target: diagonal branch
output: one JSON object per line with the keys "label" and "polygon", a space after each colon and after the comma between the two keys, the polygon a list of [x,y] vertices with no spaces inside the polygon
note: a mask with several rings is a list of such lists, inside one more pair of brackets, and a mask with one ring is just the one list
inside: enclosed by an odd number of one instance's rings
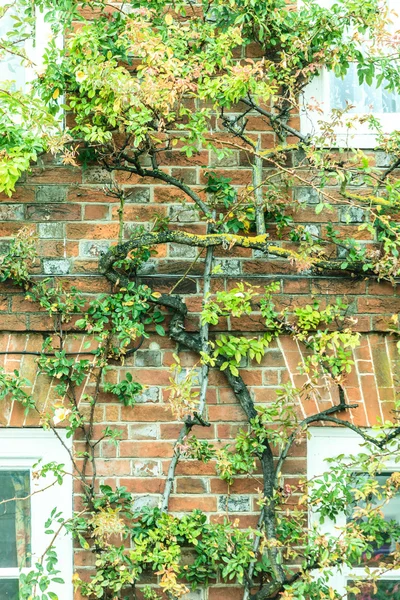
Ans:
{"label": "diagonal branch", "polygon": [[121,154],[122,158],[132,164],[134,166],[122,165],[123,166],[117,165],[107,166],[108,170],[117,171],[129,172],[144,177],[151,177],[165,182],[170,184],[184,192],[188,196],[190,197],[207,218],[211,218],[211,212],[206,203],[204,203],[200,196],[189,186],[180,180],[157,168],[150,169],[141,167],[141,165],[126,154]]}
{"label": "diagonal branch", "polygon": [[283,129],[303,142],[307,143],[309,139],[309,136],[303,134],[299,131],[293,128],[279,118],[279,115],[275,115],[259,106],[253,101],[251,97],[246,98],[242,98],[241,102],[250,107],[261,115],[269,119],[272,125],[277,124]]}

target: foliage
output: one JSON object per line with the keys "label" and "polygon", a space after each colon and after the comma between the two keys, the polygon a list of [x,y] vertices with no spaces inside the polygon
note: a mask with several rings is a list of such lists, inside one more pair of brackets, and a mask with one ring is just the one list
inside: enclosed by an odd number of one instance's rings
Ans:
{"label": "foliage", "polygon": [[[196,7],[179,0],[130,0],[113,11],[105,0],[16,0],[14,26],[1,41],[2,52],[18,55],[26,66],[31,61],[21,43],[34,35],[34,9],[43,11],[54,35],[67,33],[64,49],[51,38],[44,56],[44,67],[29,90],[13,90],[10,82],[0,85],[0,192],[11,195],[19,178],[44,152],[57,153],[64,165],[100,165],[111,173],[135,174],[179,189],[209,228],[205,236],[171,228],[169,218],[156,218],[151,233],[140,227],[123,243],[125,191],[110,185],[106,193],[119,199],[119,242],[99,261],[114,290],[85,302],[77,290],[46,279],[37,283],[30,274],[35,255],[35,238],[26,230],[17,236],[0,261],[0,281],[22,285],[28,301],[38,304],[54,321],[54,332],[45,339],[37,361],[39,373],[55,381],[58,398],[44,410],[21,373],[0,371],[0,400],[11,396],[26,409],[38,412],[45,429],[63,425],[69,437],[80,436],[81,448],[70,456],[84,496],[84,511],[66,523],[56,511],[50,519],[72,534],[81,547],[96,554],[95,568],[89,582],[75,577],[75,585],[84,597],[109,599],[134,594],[149,570],[159,577],[159,586],[143,591],[148,599],[158,598],[158,589],[175,599],[216,578],[243,584],[245,600],[339,598],[341,594],[329,585],[331,572],[373,558],[376,544],[399,543],[399,524],[384,520],[382,510],[400,490],[397,472],[383,486],[377,478],[390,457],[398,462],[400,429],[396,420],[379,424],[373,435],[347,418],[345,411],[356,407],[347,403],[343,387],[353,367],[352,355],[360,340],[344,302],[281,308],[278,283],[262,288],[243,283],[209,294],[211,276],[221,275],[222,266],[213,263],[212,249],[219,244],[226,253],[236,246],[290,262],[290,269],[316,274],[337,272],[392,281],[399,275],[400,230],[395,216],[400,204],[399,185],[394,173],[400,162],[398,131],[387,136],[376,117],[362,117],[377,134],[378,147],[394,157],[385,173],[375,168],[369,155],[346,147],[335,150],[335,124],[346,122],[349,133],[359,124],[350,107],[338,107],[316,136],[305,136],[292,125],[291,115],[299,113],[299,94],[324,68],[342,78],[354,64],[360,83],[400,91],[398,49],[387,27],[390,16],[379,0],[338,0],[328,9],[311,0],[304,0],[298,10],[289,10],[286,0],[202,0]],[[96,407],[104,391],[132,410],[141,387],[128,371],[124,379],[113,378],[116,364],[123,364],[151,334],[164,335],[165,310],[172,310],[168,334],[175,343],[198,353],[198,366],[188,371],[175,353],[169,388],[172,411],[183,424],[165,484],[163,508],[133,509],[132,497],[124,488],[96,487],[96,459],[98,444],[105,440],[117,445],[121,433],[108,427],[98,434],[95,424]],[[194,459],[215,464],[216,474],[230,487],[239,475],[259,482],[259,526],[243,530],[228,520],[211,524],[199,510],[179,517],[167,511],[177,461]],[[172,241],[207,250],[200,332],[186,330],[187,307],[179,296],[162,294],[139,282],[138,270],[155,252],[153,244]],[[283,465],[293,448],[313,422],[332,422],[357,432],[365,443],[359,456],[338,456],[318,478],[291,486],[282,479]],[[258,407],[242,377],[241,366],[266,361],[271,343],[284,334],[306,347],[307,355],[298,368],[305,382],[300,388],[284,383],[273,401]],[[190,433],[194,426],[204,426],[209,368],[222,372],[246,415],[249,424],[225,448],[199,439]],[[346,238],[330,225],[323,236],[301,224],[310,205],[292,197],[292,188],[307,185],[316,196],[315,215],[340,206],[363,214],[355,233],[371,237],[376,245]],[[53,544],[31,571],[21,576],[21,597],[56,600],[50,584],[58,578]],[[189,158],[210,150],[203,193],[163,169],[171,154]],[[316,396],[322,381],[338,388],[339,402],[324,411],[300,419],[297,408],[299,398]],[[253,183],[241,190],[215,168],[233,155],[252,167]],[[256,321],[260,336],[208,331],[232,318]],[[258,117],[280,143],[266,149],[254,141],[249,117]],[[400,566],[396,549],[367,578],[373,586],[380,572]],[[348,521],[333,534],[326,531],[325,523],[347,511]],[[66,349],[76,333],[87,340],[76,356]],[[61,128],[60,109],[73,113],[71,129]],[[238,58],[238,47],[251,52],[258,48],[260,59]],[[59,479],[68,475],[58,465],[47,467]],[[303,513],[307,502],[315,517],[306,525]],[[350,584],[350,594],[357,593],[357,581]],[[362,185],[363,193],[355,194],[355,185]],[[394,319],[392,335],[400,333]],[[0,8],[1,18],[12,6]],[[332,196],[332,181],[340,187]],[[50,535],[58,533],[49,522]]]}

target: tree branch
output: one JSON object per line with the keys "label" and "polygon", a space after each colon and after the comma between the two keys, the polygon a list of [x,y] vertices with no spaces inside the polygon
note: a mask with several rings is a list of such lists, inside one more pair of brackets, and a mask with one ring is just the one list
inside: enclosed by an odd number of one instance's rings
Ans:
{"label": "tree branch", "polygon": [[[198,194],[190,187],[180,180],[170,175],[159,169],[151,169],[143,168],[137,163],[135,163],[135,167],[128,167],[127,165],[121,166],[108,166],[109,170],[130,172],[138,175],[142,177],[151,177],[168,183],[179,189],[192,199],[198,207],[204,214],[207,218],[211,216],[211,212],[208,206],[203,202]],[[122,154],[122,158],[132,163],[132,159],[127,154]]]}
{"label": "tree branch", "polygon": [[301,140],[302,142],[307,143],[309,139],[309,136],[303,134],[299,131],[293,128],[283,121],[279,119],[279,116],[267,111],[259,106],[250,98],[242,98],[241,102],[250,107],[257,112],[270,120],[271,124],[278,123],[281,128],[287,131],[287,132]]}

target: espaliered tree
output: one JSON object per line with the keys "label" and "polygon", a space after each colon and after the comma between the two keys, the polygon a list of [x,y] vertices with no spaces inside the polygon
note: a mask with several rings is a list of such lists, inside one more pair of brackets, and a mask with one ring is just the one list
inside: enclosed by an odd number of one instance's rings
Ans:
{"label": "espaliered tree", "polygon": [[[275,284],[261,290],[241,281],[231,290],[211,294],[211,280],[222,275],[214,258],[214,249],[253,248],[264,261],[286,260],[299,272],[394,281],[399,274],[400,229],[395,217],[400,201],[396,169],[400,164],[397,132],[386,136],[376,119],[368,117],[380,147],[394,158],[385,172],[375,169],[366,153],[345,147],[335,151],[334,122],[343,121],[354,127],[350,106],[337,110],[316,136],[305,135],[294,125],[305,86],[325,68],[342,77],[354,62],[360,82],[400,92],[399,59],[394,38],[388,32],[389,11],[377,0],[339,0],[328,10],[309,0],[296,9],[283,0],[219,0],[194,3],[133,0],[114,6],[102,1],[39,0],[35,9],[47,11],[55,35],[67,34],[65,48],[50,40],[43,69],[30,92],[14,92],[4,83],[0,90],[0,190],[12,195],[17,179],[43,151],[58,153],[65,164],[97,164],[114,175],[120,172],[162,182],[182,193],[183,204],[194,208],[205,228],[202,235],[158,219],[147,229],[137,228],[127,240],[124,236],[125,190],[114,182],[106,191],[119,199],[120,239],[100,260],[100,270],[114,286],[114,293],[94,300],[75,326],[92,339],[86,358],[70,358],[65,349],[69,319],[83,311],[79,296],[47,281],[36,284],[30,275],[29,262],[34,258],[34,241],[22,232],[1,261],[1,278],[23,285],[29,300],[39,303],[55,320],[55,334],[48,338],[37,358],[40,372],[59,381],[58,392],[62,401],[40,417],[57,434],[56,424],[64,420],[69,433],[84,439],[85,451],[71,459],[84,491],[85,509],[65,525],[85,548],[92,548],[98,559],[90,582],[75,581],[84,597],[114,599],[136,594],[143,573],[151,571],[159,576],[159,585],[142,589],[146,598],[177,598],[217,577],[243,583],[243,600],[340,598],[342,593],[330,585],[331,570],[351,567],[384,543],[400,541],[399,525],[384,521],[381,510],[399,490],[400,478],[394,473],[385,485],[376,485],[375,478],[388,458],[399,456],[400,425],[395,421],[378,424],[376,436],[353,424],[348,411],[357,407],[346,400],[346,375],[352,370],[352,350],[360,343],[343,304],[284,309],[274,303]],[[180,351],[191,350],[199,355],[200,375],[191,370],[183,377],[178,354],[170,389],[171,409],[182,424],[159,508],[133,511],[130,495],[124,489],[96,488],[96,447],[103,438],[118,442],[118,432],[107,428],[100,439],[94,438],[95,408],[102,390],[112,393],[125,405],[133,406],[141,387],[129,376],[117,385],[104,382],[110,365],[134,352],[139,340],[153,330],[164,336],[163,319],[170,318],[167,333]],[[230,483],[237,474],[263,473],[258,527],[243,531],[228,522],[212,525],[199,510],[179,518],[167,511],[177,463],[188,458],[216,462],[219,476]],[[282,487],[282,467],[293,446],[311,424],[323,422],[353,429],[364,441],[363,454],[332,461],[323,477],[301,483],[302,504],[285,512],[292,491]],[[178,294],[167,295],[140,284],[140,271],[157,245],[172,242],[198,249],[197,262],[203,262],[203,304],[198,332],[185,331],[188,308]],[[307,357],[298,369],[306,376],[304,387],[283,386],[274,402],[258,407],[240,372],[243,359],[261,361],[270,343],[281,335],[289,335],[307,348]],[[196,428],[207,427],[207,393],[209,369],[223,371],[249,423],[230,445],[222,449],[196,439]],[[291,189],[298,185],[311,187],[317,195],[316,214],[338,205],[363,210],[367,219],[358,229],[368,231],[377,242],[371,246],[341,237],[331,226],[324,238],[309,233],[295,218],[306,206],[291,199]],[[171,175],[164,167],[173,156],[194,157],[205,149],[212,152],[203,190]],[[45,598],[56,572],[53,554],[47,562],[44,555],[31,573],[21,575],[21,598]],[[34,19],[31,2],[20,0],[0,9],[4,12],[20,7],[15,29],[1,41],[3,52],[18,53],[27,62],[19,42],[30,34]],[[212,169],[232,151],[239,151],[252,167],[253,181],[242,192]],[[263,330],[257,337],[230,334],[210,335],[210,328],[228,315],[236,317],[254,315]],[[337,401],[331,408],[300,419],[296,407],[300,398],[315,395],[320,386],[335,386]],[[11,393],[29,410],[40,411],[21,374],[0,373],[1,397]],[[306,504],[317,506],[320,519],[335,518],[347,507],[351,517],[334,537],[314,524],[305,525]],[[259,137],[248,132],[250,118],[256,115],[274,132],[277,145],[265,149]],[[399,566],[399,554],[396,550],[369,575],[372,583],[382,572]],[[130,550],[112,541],[116,532],[132,541]],[[193,563],[184,564],[181,548],[192,546]],[[60,128],[60,110],[70,114],[71,128]],[[91,392],[81,399],[78,389],[87,381]],[[67,477],[56,464],[42,467]],[[245,58],[255,46],[259,59]],[[354,193],[354,183],[362,181],[362,192]],[[348,595],[357,593],[357,583],[353,583]],[[81,21],[73,33],[72,22]]]}

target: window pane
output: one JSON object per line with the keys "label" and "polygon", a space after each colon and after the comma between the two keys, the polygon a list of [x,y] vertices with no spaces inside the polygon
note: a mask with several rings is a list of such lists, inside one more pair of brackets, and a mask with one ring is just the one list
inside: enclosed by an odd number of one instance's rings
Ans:
{"label": "window pane", "polygon": [[[398,494],[389,500],[389,502],[382,506],[384,500],[384,496],[380,501],[375,495],[367,502],[373,507],[381,507],[381,511],[384,519],[387,524],[387,531],[380,531],[380,539],[373,544],[372,556],[370,559],[364,558],[363,564],[373,565],[386,560],[396,550],[396,546],[400,540],[400,495]],[[389,473],[381,474],[375,477],[380,488],[384,488],[388,479],[392,475]],[[359,501],[349,507],[347,522],[352,519],[354,509],[357,505],[361,508],[365,507],[365,502]],[[366,524],[362,527],[365,534],[369,533],[367,529],[368,525],[367,519],[356,519],[361,525]],[[358,480],[362,486],[363,475],[355,474],[355,481]]]}
{"label": "window pane", "polygon": [[[21,64],[21,58],[15,55],[0,50],[0,81],[10,80],[15,81],[13,88],[16,89],[23,89],[25,82],[25,69]],[[0,39],[7,39],[6,33],[12,29],[14,21],[12,17],[14,11],[15,15],[15,9],[11,6],[6,12],[2,18],[0,18]],[[0,6],[4,5],[4,1],[0,0]]]}
{"label": "window pane", "polygon": [[348,600],[400,600],[400,581],[386,580],[382,580],[377,582],[375,590],[373,585],[367,583],[350,581],[349,580],[348,585],[353,586],[353,585],[360,589],[360,593],[356,594],[352,593],[348,593]]}
{"label": "window pane", "polygon": [[331,109],[344,109],[348,103],[354,107],[347,112],[354,114],[377,113],[395,113],[400,112],[400,94],[391,92],[384,89],[385,83],[384,81],[378,89],[375,85],[369,86],[365,83],[359,84],[356,65],[352,64],[343,79],[335,77],[333,73],[329,72],[330,82],[330,105]]}
{"label": "window pane", "polygon": [[[0,568],[22,568],[31,566],[30,556],[31,546],[30,499],[22,500],[11,500],[15,498],[26,498],[30,493],[30,471],[0,471]],[[0,598],[4,597],[0,593]],[[11,501],[4,502],[6,499]]]}

